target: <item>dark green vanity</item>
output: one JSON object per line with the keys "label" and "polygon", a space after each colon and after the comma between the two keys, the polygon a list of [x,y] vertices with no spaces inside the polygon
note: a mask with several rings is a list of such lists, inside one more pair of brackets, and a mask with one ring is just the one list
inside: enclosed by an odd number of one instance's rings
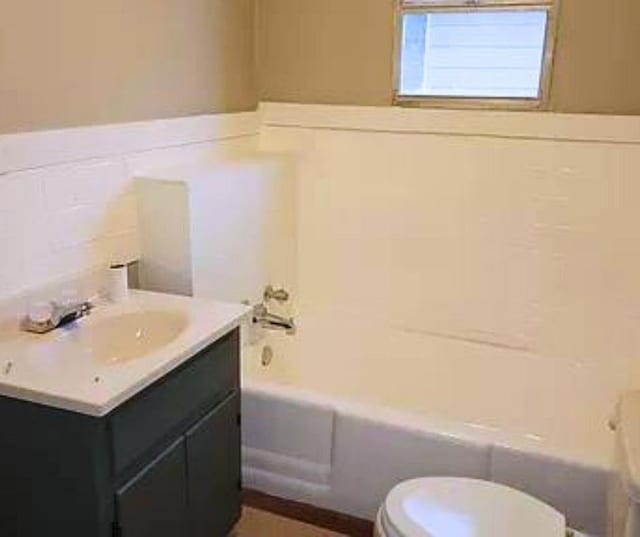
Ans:
{"label": "dark green vanity", "polygon": [[189,360],[103,417],[95,417],[0,396],[0,537],[221,537],[227,535],[240,516],[240,444],[239,329],[235,329]]}

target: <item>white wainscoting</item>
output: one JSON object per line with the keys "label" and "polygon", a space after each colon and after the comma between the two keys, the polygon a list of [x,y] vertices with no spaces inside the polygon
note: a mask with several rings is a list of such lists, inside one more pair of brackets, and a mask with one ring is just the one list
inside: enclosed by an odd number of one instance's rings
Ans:
{"label": "white wainscoting", "polygon": [[217,162],[230,156],[255,150],[259,123],[259,114],[252,112],[78,128],[0,136],[0,300],[8,297],[105,266],[110,262],[125,262],[139,258],[139,244],[136,203],[133,191],[133,177],[165,167]]}
{"label": "white wainscoting", "polygon": [[640,384],[640,118],[523,113],[411,110],[382,108],[264,104],[261,150],[299,153],[297,309],[336,319],[345,314],[398,333],[446,339],[509,350],[513,366],[503,370],[490,362],[476,365],[491,372],[487,391],[527,381],[525,372],[534,368],[549,379],[544,391],[534,390],[529,404],[566,399],[565,388],[575,392],[574,404],[584,406],[584,418],[604,426],[621,391]]}

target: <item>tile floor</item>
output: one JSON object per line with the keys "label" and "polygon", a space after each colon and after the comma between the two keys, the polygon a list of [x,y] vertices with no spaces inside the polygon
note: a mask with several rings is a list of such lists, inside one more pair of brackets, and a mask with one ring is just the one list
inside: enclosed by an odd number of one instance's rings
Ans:
{"label": "tile floor", "polygon": [[242,517],[235,531],[231,537],[345,537],[344,535],[277,515],[249,507],[243,507],[243,512]]}

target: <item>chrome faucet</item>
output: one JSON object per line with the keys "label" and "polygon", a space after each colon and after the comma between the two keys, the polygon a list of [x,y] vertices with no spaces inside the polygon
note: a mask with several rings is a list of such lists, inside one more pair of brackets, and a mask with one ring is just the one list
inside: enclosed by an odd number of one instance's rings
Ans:
{"label": "chrome faucet", "polygon": [[269,312],[267,308],[264,304],[259,304],[254,306],[253,313],[253,322],[268,330],[283,330],[289,335],[294,335],[296,332],[296,327],[293,318],[287,318]]}
{"label": "chrome faucet", "polygon": [[23,319],[21,326],[24,331],[40,334],[44,334],[66,325],[82,317],[89,315],[94,305],[89,301],[79,301],[66,304],[61,304],[55,301],[51,301],[48,305],[46,314],[34,316],[30,314]]}

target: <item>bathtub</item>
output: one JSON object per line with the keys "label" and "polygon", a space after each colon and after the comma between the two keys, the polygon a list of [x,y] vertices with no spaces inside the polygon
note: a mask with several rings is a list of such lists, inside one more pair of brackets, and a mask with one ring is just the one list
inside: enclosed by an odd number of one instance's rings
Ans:
{"label": "bathtub", "polygon": [[[246,487],[372,520],[384,496],[398,481],[419,476],[449,475],[488,479],[514,487],[541,498],[565,514],[571,526],[592,535],[605,535],[606,497],[613,439],[606,422],[614,404],[597,389],[597,379],[588,371],[559,364],[553,369],[523,351],[392,328],[343,316],[339,319],[309,315],[298,318],[299,332],[292,338],[276,332],[243,349],[243,474]],[[270,365],[261,362],[265,346],[274,351]]]}

